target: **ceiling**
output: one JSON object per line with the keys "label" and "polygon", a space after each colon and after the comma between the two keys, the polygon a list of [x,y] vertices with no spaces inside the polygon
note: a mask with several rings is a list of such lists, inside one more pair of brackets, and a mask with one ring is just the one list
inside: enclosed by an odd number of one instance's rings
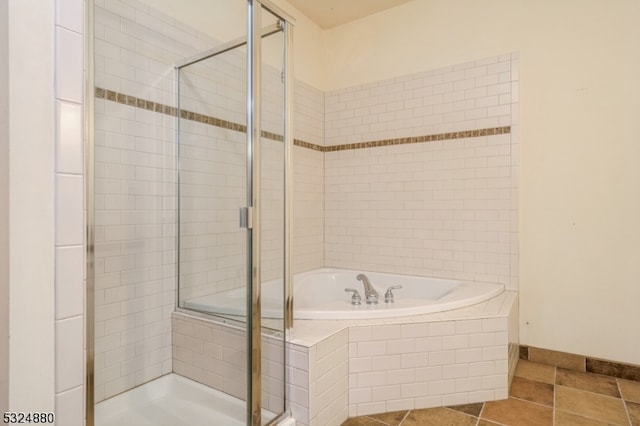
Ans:
{"label": "ceiling", "polygon": [[294,6],[306,16],[324,29],[335,27],[397,6],[413,0],[288,0],[288,2]]}

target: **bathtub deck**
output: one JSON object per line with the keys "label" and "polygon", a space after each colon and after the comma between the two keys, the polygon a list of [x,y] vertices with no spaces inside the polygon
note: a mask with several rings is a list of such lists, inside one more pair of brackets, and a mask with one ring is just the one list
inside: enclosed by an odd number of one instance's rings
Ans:
{"label": "bathtub deck", "polygon": [[517,298],[518,293],[514,291],[505,291],[487,301],[461,308],[441,312],[419,315],[389,318],[354,320],[294,320],[294,328],[288,332],[287,341],[293,344],[305,347],[312,347],[332,335],[346,328],[356,326],[393,325],[416,323],[425,323],[447,321],[471,320],[479,318],[498,318],[507,316],[513,303]]}
{"label": "bathtub deck", "polygon": [[[294,417],[300,426],[315,424],[339,425],[349,417],[378,413],[489,401],[506,398],[518,356],[518,300],[516,292],[506,291],[491,299],[474,305],[448,311],[414,316],[359,320],[295,320],[293,329],[288,332],[287,346],[289,375],[291,382],[287,385]],[[180,348],[193,351],[206,346],[207,341],[202,341],[202,327],[219,328],[219,324],[178,312],[172,318],[182,324],[174,330],[181,330],[188,339],[174,339],[174,345],[181,340],[191,342],[194,348]]]}

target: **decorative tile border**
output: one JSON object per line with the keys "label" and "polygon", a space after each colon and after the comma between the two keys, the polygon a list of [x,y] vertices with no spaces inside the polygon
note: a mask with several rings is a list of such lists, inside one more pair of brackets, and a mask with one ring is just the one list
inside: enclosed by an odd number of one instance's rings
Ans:
{"label": "decorative tile border", "polygon": [[[104,99],[116,102],[122,104],[160,113],[173,116],[177,116],[177,108],[151,101],[127,95],[110,90],[95,87],[95,97],[98,99]],[[246,126],[236,123],[197,113],[185,110],[180,111],[181,118],[202,123],[207,124],[226,129],[242,132],[246,132]]]}
{"label": "decorative tile border", "polygon": [[577,371],[593,373],[610,376],[627,380],[640,381],[640,366],[636,365],[615,362],[579,355],[557,351],[521,345],[520,348],[520,359],[522,359]]}
{"label": "decorative tile border", "polygon": [[324,146],[324,152],[338,151],[358,149],[407,144],[430,142],[455,139],[477,137],[504,134],[508,134],[511,130],[511,126],[498,127],[475,130],[452,132],[428,135],[390,139],[355,143],[331,146]]}
{"label": "decorative tile border", "polygon": [[294,140],[294,145],[313,150],[321,152],[326,152],[326,147],[319,145],[299,140],[295,139]]}
{"label": "decorative tile border", "polygon": [[[474,130],[443,133],[419,136],[398,138],[328,146],[323,146],[295,139],[293,145],[322,152],[330,152],[408,144],[487,136],[503,134],[509,134],[512,126],[503,126]],[[106,89],[95,87],[95,98],[104,99],[127,105],[173,116],[177,116],[177,108]],[[241,124],[186,110],[180,110],[180,118],[240,132],[246,132],[246,126]],[[271,132],[261,131],[262,137],[273,140],[283,142],[283,136]]]}

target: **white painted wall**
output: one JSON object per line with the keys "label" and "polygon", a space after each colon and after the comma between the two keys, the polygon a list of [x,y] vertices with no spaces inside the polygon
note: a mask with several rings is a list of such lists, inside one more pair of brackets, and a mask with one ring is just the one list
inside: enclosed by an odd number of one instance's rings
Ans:
{"label": "white painted wall", "polygon": [[55,190],[54,167],[54,40],[55,6],[53,2],[8,0],[8,47],[9,89],[8,100],[9,112],[9,201],[10,235],[9,287],[10,345],[9,410],[14,411],[54,411],[54,202]]}
{"label": "white painted wall", "polygon": [[432,0],[419,0],[326,32],[326,89],[335,89],[512,51],[520,51],[520,123],[521,165],[519,202],[520,220],[520,263],[521,343],[534,346],[640,364],[640,318],[638,277],[640,273],[640,192],[636,189],[640,178],[639,120],[640,76],[640,4],[636,1],[531,1],[493,0],[488,2]]}

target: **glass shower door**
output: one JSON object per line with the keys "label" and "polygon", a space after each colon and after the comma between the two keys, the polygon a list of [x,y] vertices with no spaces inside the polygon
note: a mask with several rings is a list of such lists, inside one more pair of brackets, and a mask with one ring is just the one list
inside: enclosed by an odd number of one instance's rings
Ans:
{"label": "glass shower door", "polygon": [[[248,45],[240,39],[226,44],[197,60],[180,67],[178,73],[178,307],[223,324],[211,332],[212,345],[202,347],[217,353],[203,353],[203,363],[215,360],[213,368],[223,369],[221,380],[214,381],[217,389],[243,400],[247,403],[247,424],[269,424],[285,412],[285,224],[285,162],[285,50],[284,21],[254,1],[248,10],[254,24],[249,29]],[[251,44],[251,31],[257,32],[257,43]]]}
{"label": "glass shower door", "polygon": [[247,230],[239,227],[239,210],[247,204],[246,89],[246,46],[241,46],[180,69],[179,81],[179,230],[178,256],[179,260],[179,307],[224,316],[228,319],[246,323],[245,295],[247,283]]}
{"label": "glass shower door", "polygon": [[[247,319],[246,298],[250,267],[250,235],[248,229],[240,227],[239,212],[247,203],[249,165],[247,151],[247,45],[240,44],[220,51],[214,55],[179,68],[178,74],[178,254],[178,307],[200,315],[206,321],[194,322],[204,338],[194,343],[198,349],[184,361],[189,367],[174,366],[175,371],[235,398],[245,406],[238,415],[244,418],[243,424],[251,424],[246,409],[250,394],[247,378],[248,332],[250,323]],[[176,342],[176,356],[180,362],[181,342]]]}

